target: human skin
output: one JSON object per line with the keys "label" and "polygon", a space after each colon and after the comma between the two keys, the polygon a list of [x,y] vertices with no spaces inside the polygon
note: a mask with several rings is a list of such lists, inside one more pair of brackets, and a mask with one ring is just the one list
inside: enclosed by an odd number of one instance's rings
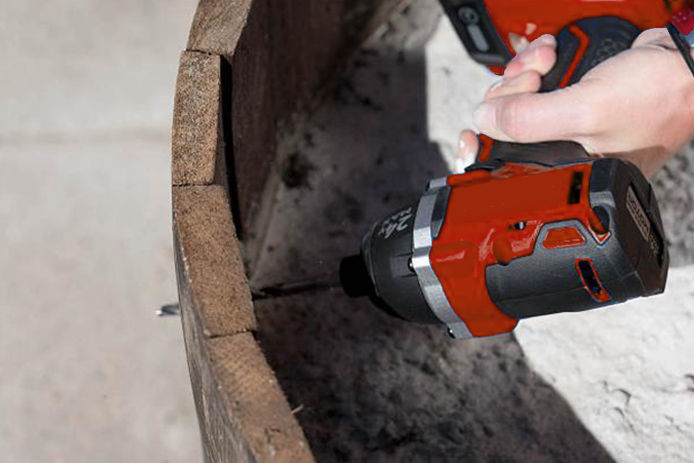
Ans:
{"label": "human skin", "polygon": [[[590,71],[577,83],[564,89],[540,94],[541,77],[550,71],[556,61],[556,39],[550,35],[540,37],[521,50],[508,65],[502,79],[489,88],[473,116],[474,124],[480,132],[497,140],[525,143],[558,140],[570,140],[582,144],[591,156],[617,157],[634,162],[648,178],[664,165],[681,147],[694,138],[694,78],[665,28],[649,29],[640,34],[630,49],[605,61]],[[473,130],[463,130],[460,135],[459,155],[463,164],[471,164],[479,148],[479,142]]]}

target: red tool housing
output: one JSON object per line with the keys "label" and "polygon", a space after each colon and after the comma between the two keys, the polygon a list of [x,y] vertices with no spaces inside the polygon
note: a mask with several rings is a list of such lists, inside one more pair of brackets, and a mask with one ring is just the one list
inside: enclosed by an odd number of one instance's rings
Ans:
{"label": "red tool housing", "polygon": [[[593,236],[589,238],[602,243],[609,237],[591,207],[588,195],[592,162],[553,169],[531,164],[509,164],[491,172],[484,170],[448,177],[448,184],[451,188],[446,218],[438,238],[434,240],[430,255],[431,264],[440,281],[453,309],[476,338],[510,332],[519,321],[503,313],[491,299],[487,288],[485,272],[489,265],[508,264],[514,259],[532,254],[541,229],[544,225],[569,220],[580,220]],[[583,245],[586,239],[575,228],[565,227],[547,237],[542,244],[547,250]],[[573,197],[571,192],[579,192]]]}

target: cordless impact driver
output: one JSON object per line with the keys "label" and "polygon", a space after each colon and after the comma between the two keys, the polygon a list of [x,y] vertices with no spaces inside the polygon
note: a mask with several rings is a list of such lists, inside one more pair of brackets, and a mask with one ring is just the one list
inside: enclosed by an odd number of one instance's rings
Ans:
{"label": "cordless impact driver", "polygon": [[[476,162],[463,173],[431,181],[422,197],[375,224],[362,241],[360,254],[341,261],[340,280],[348,296],[368,296],[376,305],[391,314],[413,322],[443,324],[455,338],[487,337],[512,332],[520,319],[562,312],[584,311],[663,292],[667,278],[669,258],[657,202],[650,184],[633,164],[619,159],[590,157],[580,145],[572,142],[517,144],[484,139]],[[557,66],[543,79],[542,92],[571,85],[604,60],[630,47],[640,29],[625,19],[603,16],[576,21],[558,34]]]}

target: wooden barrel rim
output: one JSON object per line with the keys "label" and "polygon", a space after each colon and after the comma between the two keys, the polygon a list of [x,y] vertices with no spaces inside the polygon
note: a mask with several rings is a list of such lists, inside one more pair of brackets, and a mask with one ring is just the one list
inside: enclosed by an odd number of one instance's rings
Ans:
{"label": "wooden barrel rim", "polygon": [[192,385],[206,462],[314,462],[314,458],[272,370],[254,338],[257,325],[243,261],[254,253],[240,245],[236,235],[252,239],[255,229],[264,225],[253,222],[271,185],[277,130],[296,110],[310,103],[332,77],[344,59],[374,27],[386,19],[403,0],[298,0],[277,5],[261,0],[201,0],[196,11],[186,51],[181,56],[176,90],[172,137],[172,189],[174,250],[184,335]]}

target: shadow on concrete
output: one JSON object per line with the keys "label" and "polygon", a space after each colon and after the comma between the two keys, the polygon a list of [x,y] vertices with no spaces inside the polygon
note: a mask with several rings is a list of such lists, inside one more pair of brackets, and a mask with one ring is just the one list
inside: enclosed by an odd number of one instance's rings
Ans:
{"label": "shadow on concrete", "polygon": [[694,141],[683,149],[662,169],[653,177],[652,182],[657,196],[670,253],[671,267],[677,267],[694,264],[694,209]]}
{"label": "shadow on concrete", "polygon": [[[336,291],[256,303],[260,329],[258,338],[291,403],[319,462],[551,462],[564,461],[597,463],[614,461],[578,419],[564,399],[529,368],[519,345],[511,336],[488,341],[454,342],[447,337],[443,328],[412,325],[389,317],[374,309],[367,300],[350,300]],[[400,205],[416,199],[429,179],[448,173],[438,149],[427,137],[425,60],[421,48],[399,40],[397,26],[393,24],[382,40],[361,50],[336,91],[302,131],[284,142],[287,160],[276,211],[254,279],[257,284],[300,279],[334,271],[340,257],[358,251],[358,240],[372,223]],[[418,24],[406,14],[401,19],[410,30]]]}

